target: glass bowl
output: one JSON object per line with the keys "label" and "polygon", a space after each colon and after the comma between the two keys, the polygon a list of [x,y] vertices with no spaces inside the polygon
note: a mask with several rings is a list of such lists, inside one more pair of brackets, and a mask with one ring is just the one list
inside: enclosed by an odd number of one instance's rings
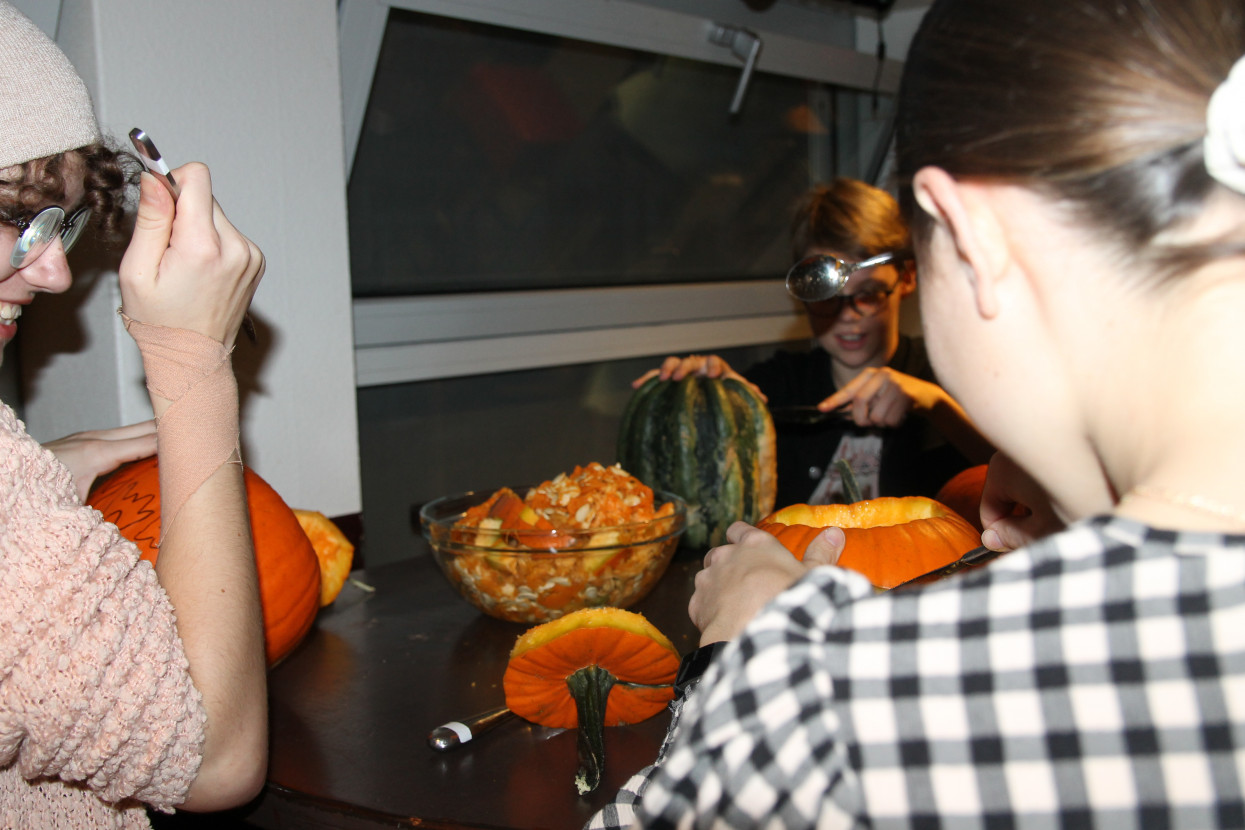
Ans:
{"label": "glass bowl", "polygon": [[[545,622],[586,607],[627,607],[645,597],[665,572],[687,523],[687,504],[677,496],[663,491],[654,491],[654,505],[658,508],[668,502],[674,505],[673,513],[646,522],[578,531],[524,531],[465,526],[459,524],[466,510],[490,499],[492,492],[473,491],[432,500],[420,508],[420,525],[439,567],[460,594],[484,613],[510,622],[533,623]],[[511,488],[522,498],[530,487]]]}

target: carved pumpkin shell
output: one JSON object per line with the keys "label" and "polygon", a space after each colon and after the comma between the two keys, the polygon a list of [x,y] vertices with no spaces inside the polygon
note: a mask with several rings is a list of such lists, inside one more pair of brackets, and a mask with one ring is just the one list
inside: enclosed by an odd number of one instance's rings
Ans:
{"label": "carved pumpkin shell", "polygon": [[935,500],[923,497],[883,497],[847,505],[792,505],[776,511],[756,525],[775,536],[801,561],[809,542],[826,527],[837,526],[844,530],[847,543],[837,564],[862,573],[878,588],[889,589],[954,562],[981,544],[979,533],[956,512]]}

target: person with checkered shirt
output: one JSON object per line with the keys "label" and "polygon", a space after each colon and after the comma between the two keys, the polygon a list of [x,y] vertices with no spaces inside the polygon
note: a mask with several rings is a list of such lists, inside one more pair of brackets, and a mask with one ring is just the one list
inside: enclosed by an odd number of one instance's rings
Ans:
{"label": "person with checkered shirt", "polygon": [[1165,828],[1245,827],[1245,475],[1245,342],[1245,5],[1237,0],[935,0],[910,48],[898,101],[896,167],[916,241],[922,315],[931,358],[944,384],[1002,454],[993,461],[982,506],[986,545],[1013,552],[943,583],[876,594],[861,576],[831,566],[844,542],[838,529],[823,531],[800,564],[768,534],[738,522],[708,555],[689,608],[703,647],[684,660],[668,738],[656,762],[636,775],[588,827]]}

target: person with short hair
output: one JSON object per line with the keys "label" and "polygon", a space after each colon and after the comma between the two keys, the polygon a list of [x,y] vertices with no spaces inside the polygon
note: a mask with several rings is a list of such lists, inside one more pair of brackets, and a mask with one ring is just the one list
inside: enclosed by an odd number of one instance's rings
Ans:
{"label": "person with short hair", "polygon": [[733,376],[751,383],[777,412],[789,407],[820,408],[832,416],[824,419],[776,419],[777,481],[776,505],[837,503],[849,501],[836,461],[848,462],[863,498],[922,495],[932,498],[956,473],[987,461],[993,451],[951,396],[939,384],[921,339],[900,333],[900,304],[917,289],[909,232],[895,199],[888,192],[859,180],[842,177],[810,189],[795,207],[791,225],[793,263],[820,254],[855,263],[885,253],[895,254],[895,260],[853,272],[838,297],[803,304],[814,338],[808,349],[780,351],[737,374],[719,354],[671,357],[635,382],[636,387],[653,375],[677,381],[695,372],[709,377]]}

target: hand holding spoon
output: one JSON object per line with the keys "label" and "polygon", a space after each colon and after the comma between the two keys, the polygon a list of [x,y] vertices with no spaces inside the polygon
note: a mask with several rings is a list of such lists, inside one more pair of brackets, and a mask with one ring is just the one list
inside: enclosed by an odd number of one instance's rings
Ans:
{"label": "hand holding spoon", "polygon": [[[163,184],[176,203],[180,195],[180,187],[175,180],[169,167],[151,139],[141,128],[133,128],[128,135],[144,167]],[[257,341],[257,335],[253,320],[248,310],[242,319],[241,329],[253,343]]]}

